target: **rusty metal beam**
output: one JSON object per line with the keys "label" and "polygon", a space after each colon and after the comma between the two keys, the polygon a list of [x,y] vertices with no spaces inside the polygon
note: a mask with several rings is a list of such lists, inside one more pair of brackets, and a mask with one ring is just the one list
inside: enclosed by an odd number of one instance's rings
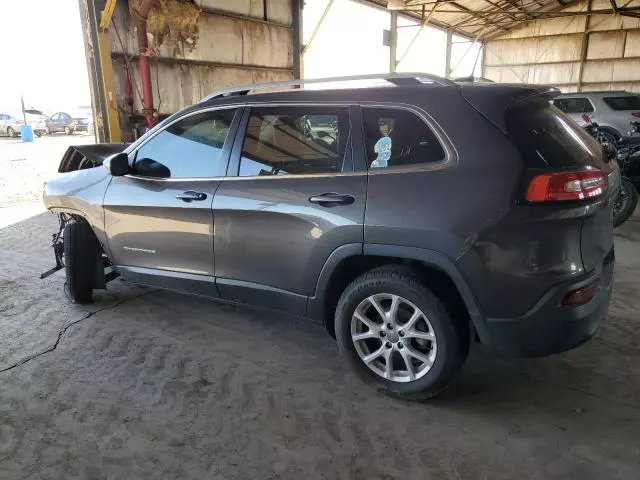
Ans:
{"label": "rusty metal beam", "polygon": [[[591,17],[587,16],[584,26],[583,36],[581,44],[579,69],[578,74],[578,84],[577,89],[579,92],[582,90],[582,86],[584,71],[584,65],[586,61],[587,57],[589,38],[590,31],[589,30]],[[586,13],[590,13],[592,10],[592,0],[588,0]]]}

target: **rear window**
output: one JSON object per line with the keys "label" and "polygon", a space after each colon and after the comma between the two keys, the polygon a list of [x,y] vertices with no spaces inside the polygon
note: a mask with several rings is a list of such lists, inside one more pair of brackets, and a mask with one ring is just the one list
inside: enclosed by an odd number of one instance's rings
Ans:
{"label": "rear window", "polygon": [[558,109],[546,102],[538,102],[508,109],[506,115],[506,122],[509,137],[521,153],[527,167],[532,168],[552,168],[582,166],[590,164],[597,159],[601,159],[602,153],[602,148],[598,142],[572,120]]}
{"label": "rear window", "polygon": [[640,110],[640,96],[636,95],[627,95],[629,96],[609,97],[604,97],[603,100],[608,106],[614,110]]}
{"label": "rear window", "polygon": [[553,99],[553,104],[558,108],[564,112],[569,114],[582,113],[586,112],[587,113],[593,112],[594,110],[593,106],[587,98],[559,98],[554,100]]}

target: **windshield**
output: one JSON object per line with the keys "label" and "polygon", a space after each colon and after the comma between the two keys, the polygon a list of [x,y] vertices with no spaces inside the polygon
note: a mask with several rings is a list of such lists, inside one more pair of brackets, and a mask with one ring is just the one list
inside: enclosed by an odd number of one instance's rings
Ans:
{"label": "windshield", "polygon": [[506,120],[509,137],[520,151],[528,168],[584,166],[602,158],[602,148],[598,142],[566,115],[557,108],[546,102],[538,102],[508,109],[506,116]]}

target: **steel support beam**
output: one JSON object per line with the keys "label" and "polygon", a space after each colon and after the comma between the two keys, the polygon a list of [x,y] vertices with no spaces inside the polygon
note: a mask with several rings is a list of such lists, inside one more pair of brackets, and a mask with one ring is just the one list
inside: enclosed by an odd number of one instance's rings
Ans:
{"label": "steel support beam", "polygon": [[453,32],[451,30],[447,30],[446,35],[446,40],[445,63],[445,78],[449,78],[451,74],[451,64],[452,42],[452,36]]}
{"label": "steel support beam", "polygon": [[334,0],[329,0],[329,1],[322,14],[311,35],[307,44],[303,47],[302,52],[303,56],[311,45],[315,37],[322,25],[334,2]]}
{"label": "steel support beam", "polygon": [[303,16],[302,12],[304,0],[291,0],[292,16],[292,28],[291,32],[292,36],[293,54],[293,77],[299,79],[304,77],[304,60],[302,48],[303,20]]}
{"label": "steel support beam", "polygon": [[[578,83],[577,88],[578,92],[582,91],[582,87],[584,71],[584,65],[587,58],[590,29],[589,31],[591,16],[589,15],[585,18],[584,30],[581,44],[579,69],[578,78]],[[587,7],[587,13],[592,12],[592,4],[593,0],[588,0]]]}
{"label": "steel support beam", "polygon": [[396,73],[397,63],[396,57],[397,55],[397,11],[390,11],[390,44],[389,67],[389,73]]}
{"label": "steel support beam", "polygon": [[108,35],[105,30],[100,28],[101,20],[109,20],[111,14],[108,10],[103,14],[94,0],[79,0],[83,34],[85,41],[85,53],[88,67],[90,91],[91,95],[96,139],[99,143],[108,142],[119,142],[121,138],[115,81],[115,76],[112,65]]}

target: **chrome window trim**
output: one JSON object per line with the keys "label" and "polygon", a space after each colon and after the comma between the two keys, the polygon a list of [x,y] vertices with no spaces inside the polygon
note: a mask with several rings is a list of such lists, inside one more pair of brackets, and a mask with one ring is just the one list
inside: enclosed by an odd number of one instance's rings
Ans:
{"label": "chrome window trim", "polygon": [[355,101],[351,102],[339,101],[297,101],[255,102],[248,101],[246,102],[215,106],[210,106],[198,109],[176,118],[161,129],[155,132],[134,148],[128,155],[134,158],[140,148],[157,135],[177,122],[194,115],[210,111],[237,109],[245,107],[276,107],[280,106],[295,107],[311,106],[316,107],[349,107],[358,106],[362,109],[369,108],[384,108],[409,111],[418,116],[435,135],[445,152],[445,159],[440,162],[417,164],[413,166],[402,166],[356,172],[325,173],[297,175],[265,176],[228,176],[181,178],[162,178],[146,177],[128,174],[124,177],[140,180],[160,182],[196,182],[254,180],[270,180],[292,178],[317,178],[341,176],[394,174],[409,172],[443,170],[457,163],[458,155],[452,142],[446,133],[432,117],[424,110],[414,105],[395,102],[369,102]]}
{"label": "chrome window trim", "polygon": [[[248,102],[242,105],[249,108],[282,107],[338,107],[347,108],[358,105],[358,102],[332,102],[328,101],[308,102],[293,101],[295,102],[280,101],[276,102]],[[227,179],[246,180],[244,179],[261,180],[283,178],[316,178],[342,176],[349,176],[367,172],[341,172],[337,173],[321,173],[311,174],[285,175],[239,176],[241,175],[223,177]],[[349,116],[350,130],[349,134],[351,137],[353,133],[351,130],[352,124],[352,120],[350,112],[346,112]],[[344,154],[343,161],[344,163]]]}
{"label": "chrome window trim", "polygon": [[[133,156],[135,158],[139,149],[162,132],[174,124],[182,120],[194,115],[204,113],[210,111],[225,110],[242,108],[243,105],[235,105],[230,105],[212,106],[203,108],[189,112],[175,119],[166,125],[161,129],[154,132],[137,145],[128,153],[129,157]],[[146,177],[140,177],[143,178],[148,178]]]}
{"label": "chrome window trim", "polygon": [[360,105],[364,113],[364,109],[369,108],[382,108],[408,111],[414,114],[420,118],[434,134],[438,140],[445,153],[445,157],[443,161],[403,166],[394,166],[377,169],[367,169],[367,173],[371,175],[393,174],[399,173],[442,170],[450,167],[458,163],[458,155],[453,143],[446,133],[433,118],[424,110],[414,105],[394,102],[361,102]]}

